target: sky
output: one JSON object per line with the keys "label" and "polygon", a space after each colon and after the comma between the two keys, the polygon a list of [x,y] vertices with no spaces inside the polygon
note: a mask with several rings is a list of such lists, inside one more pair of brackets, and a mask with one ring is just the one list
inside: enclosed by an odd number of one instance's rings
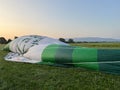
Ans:
{"label": "sky", "polygon": [[116,38],[120,39],[120,0],[0,0],[0,37],[4,37],[8,39],[11,38],[12,40],[15,36],[32,35],[39,35],[51,37],[56,38],[65,38],[84,37],[99,37],[112,38]]}

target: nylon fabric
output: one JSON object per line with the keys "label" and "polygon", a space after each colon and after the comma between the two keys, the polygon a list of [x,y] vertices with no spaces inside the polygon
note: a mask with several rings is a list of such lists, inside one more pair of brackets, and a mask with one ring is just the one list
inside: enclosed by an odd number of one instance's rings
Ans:
{"label": "nylon fabric", "polygon": [[72,55],[74,48],[75,47],[68,46],[64,46],[63,45],[59,46],[59,48],[57,50],[55,57],[55,61],[56,63],[65,64],[71,63],[71,66],[73,61],[72,60]]}
{"label": "nylon fabric", "polygon": [[[73,63],[75,63],[74,66],[78,67],[82,67],[92,69],[99,70],[99,67],[97,61],[97,49],[91,48],[82,48],[76,47],[73,52]],[[80,63],[82,62],[89,62],[87,63]],[[92,63],[92,62],[96,62],[97,63]]]}

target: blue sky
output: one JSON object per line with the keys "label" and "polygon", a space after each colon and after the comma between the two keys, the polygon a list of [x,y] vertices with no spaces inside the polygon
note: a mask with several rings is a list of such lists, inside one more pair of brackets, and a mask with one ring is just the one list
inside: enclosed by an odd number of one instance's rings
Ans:
{"label": "blue sky", "polygon": [[120,0],[0,0],[0,36],[3,36],[9,38],[14,38],[14,36],[19,36],[31,34],[34,34],[46,36],[57,38],[61,37],[65,38],[80,37],[105,37],[116,38],[120,38]]}

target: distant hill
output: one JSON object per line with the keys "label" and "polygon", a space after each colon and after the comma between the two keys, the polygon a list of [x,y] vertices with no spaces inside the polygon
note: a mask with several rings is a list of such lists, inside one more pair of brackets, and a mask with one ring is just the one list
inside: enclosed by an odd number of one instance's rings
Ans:
{"label": "distant hill", "polygon": [[[95,37],[79,37],[77,38],[71,38],[76,42],[120,42],[120,39],[107,38]],[[68,40],[67,38],[66,40]]]}

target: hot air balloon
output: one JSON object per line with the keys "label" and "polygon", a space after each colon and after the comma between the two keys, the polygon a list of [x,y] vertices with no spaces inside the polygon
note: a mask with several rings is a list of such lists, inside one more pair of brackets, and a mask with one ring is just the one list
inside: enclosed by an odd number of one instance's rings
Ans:
{"label": "hot air balloon", "polygon": [[12,41],[4,47],[4,50],[9,50],[10,52],[5,56],[5,60],[10,61],[22,62],[33,63],[44,64],[53,65],[57,65],[75,67],[79,67],[94,70],[110,73],[113,73],[120,74],[120,49],[101,49],[82,47],[75,47],[60,41],[56,39],[51,38],[44,36],[32,35],[28,35],[26,36],[22,36]]}

